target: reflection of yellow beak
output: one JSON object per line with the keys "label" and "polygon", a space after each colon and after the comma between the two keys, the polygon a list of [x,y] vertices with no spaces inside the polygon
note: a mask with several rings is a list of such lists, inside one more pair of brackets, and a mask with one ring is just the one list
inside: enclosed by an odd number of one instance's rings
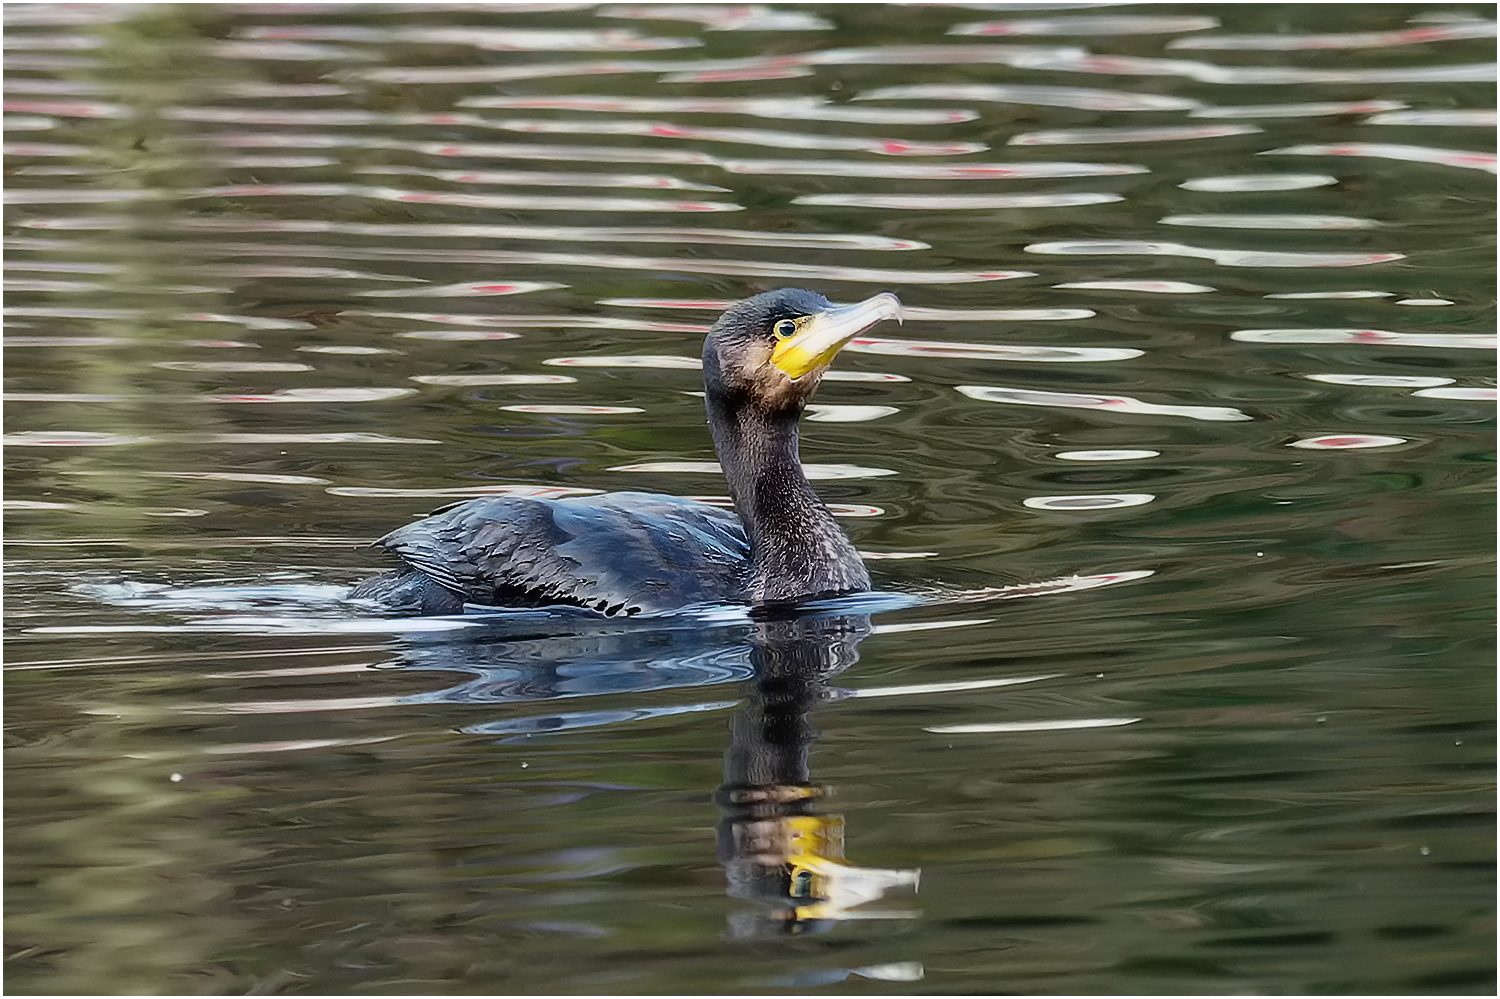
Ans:
{"label": "reflection of yellow beak", "polygon": [[825,368],[833,358],[851,339],[885,319],[901,320],[903,316],[901,304],[894,294],[882,293],[856,304],[834,307],[806,318],[792,337],[778,341],[772,352],[772,362],[793,380],[810,373]]}

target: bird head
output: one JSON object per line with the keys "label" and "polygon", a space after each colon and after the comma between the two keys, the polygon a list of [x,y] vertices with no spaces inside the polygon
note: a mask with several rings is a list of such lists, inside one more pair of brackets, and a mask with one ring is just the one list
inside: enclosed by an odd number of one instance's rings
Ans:
{"label": "bird head", "polygon": [[727,308],[710,330],[703,350],[705,380],[710,395],[718,394],[727,401],[754,405],[770,412],[798,411],[805,406],[837,353],[854,338],[884,319],[902,320],[901,304],[894,294],[883,293],[851,305],[836,305],[818,293],[800,289],[781,289],[742,300]]}

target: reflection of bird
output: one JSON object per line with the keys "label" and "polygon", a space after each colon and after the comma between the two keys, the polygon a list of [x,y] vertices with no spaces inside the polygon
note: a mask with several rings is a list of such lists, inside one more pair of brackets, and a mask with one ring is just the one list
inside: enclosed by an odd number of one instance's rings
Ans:
{"label": "reflection of bird", "polygon": [[522,498],[482,498],[459,503],[395,531],[375,543],[404,560],[404,568],[361,582],[350,595],[421,613],[457,613],[465,602],[493,606],[579,605],[615,615],[657,611],[702,601],[766,604],[868,589],[869,577],[860,557],[805,478],[798,455],[799,417],[834,356],[849,340],[884,318],[901,318],[899,300],[887,292],[850,306],[835,306],[814,292],[784,288],[734,304],[711,328],[702,351],[708,418],[736,512],[672,496],[627,492],[552,501]]}
{"label": "reflection of bird", "polygon": [[810,778],[809,753],[818,733],[807,716],[818,704],[839,696],[827,685],[830,678],[859,661],[858,645],[872,630],[867,614],[853,613],[777,615],[773,611],[759,619],[750,637],[755,683],[748,702],[730,723],[731,745],[725,754],[724,781],[715,795],[725,815],[719,826],[719,858],[726,871],[731,896],[764,903],[767,909],[732,915],[730,932],[741,937],[820,932],[849,919],[908,918],[916,913],[867,907],[896,887],[917,887],[920,871],[858,867],[844,860],[844,817],[818,809],[824,791]]}

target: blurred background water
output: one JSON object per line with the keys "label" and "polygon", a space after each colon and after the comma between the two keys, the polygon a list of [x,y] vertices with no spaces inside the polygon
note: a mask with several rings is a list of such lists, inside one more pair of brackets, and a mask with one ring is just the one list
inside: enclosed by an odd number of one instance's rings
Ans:
{"label": "blurred background water", "polygon": [[[852,5],[336,4],[6,4],[7,990],[13,994],[982,993],[1493,993],[1493,6],[1482,4],[990,4]],[[788,284],[846,301],[895,290],[910,316],[847,350],[804,427],[804,460],[872,566],[881,594],[754,625],[734,610],[623,623],[545,612],[422,622],[370,618],[339,600],[347,584],[387,565],[366,542],[455,496],[635,488],[721,499],[694,358],[720,303]]]}

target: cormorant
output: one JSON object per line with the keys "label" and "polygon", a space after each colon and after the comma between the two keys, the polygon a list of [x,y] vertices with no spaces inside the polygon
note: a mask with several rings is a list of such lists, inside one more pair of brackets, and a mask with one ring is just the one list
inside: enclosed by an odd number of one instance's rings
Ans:
{"label": "cormorant", "polygon": [[622,492],[554,500],[509,497],[479,498],[450,505],[373,543],[403,559],[403,568],[359,583],[349,596],[377,601],[395,609],[424,614],[459,614],[465,604],[520,607],[576,605],[613,615],[663,611],[697,602],[775,604],[869,589],[870,579],[863,561],[802,473],[798,449],[800,415],[835,355],[853,338],[883,319],[901,319],[900,302],[888,292],[852,305],[835,306],[819,293],[785,288],[734,303],[713,323],[702,350],[707,415],[735,511],[661,494]]}

